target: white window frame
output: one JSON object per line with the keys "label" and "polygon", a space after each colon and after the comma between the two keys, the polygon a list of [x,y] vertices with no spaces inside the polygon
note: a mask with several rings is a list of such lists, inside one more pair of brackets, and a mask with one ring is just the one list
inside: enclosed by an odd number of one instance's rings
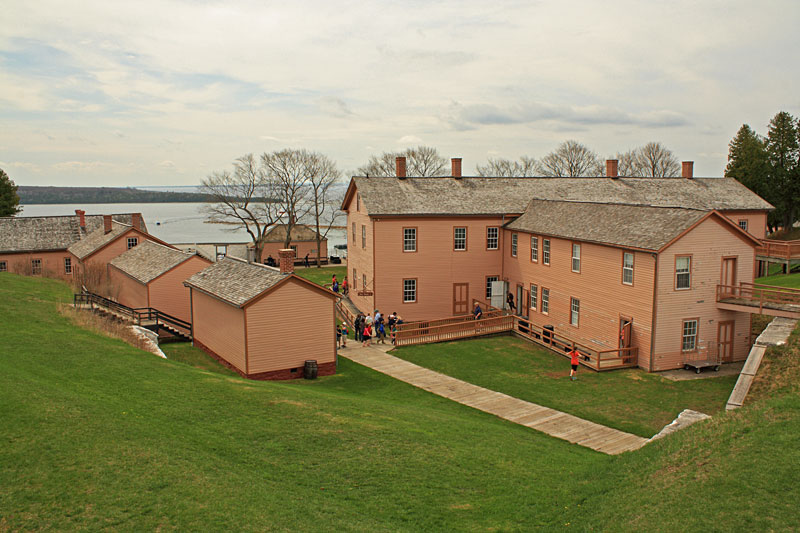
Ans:
{"label": "white window frame", "polygon": [[405,227],[402,229],[403,233],[403,252],[417,252],[417,227]]}
{"label": "white window frame", "polygon": [[550,239],[543,239],[542,261],[544,265],[550,265]]}
{"label": "white window frame", "polygon": [[[454,251],[467,251],[467,227],[454,227]],[[458,234],[460,230],[463,231],[463,235],[461,238]]]}
{"label": "white window frame", "polygon": [[[691,261],[692,257],[688,255],[676,256],[675,261],[675,290],[687,290],[691,289]],[[679,271],[678,262],[683,259],[687,261],[685,269],[680,269]],[[686,281],[685,283],[681,283],[682,275]]]}
{"label": "white window frame", "polygon": [[[635,261],[633,252],[623,252],[622,279],[622,283],[626,285],[633,285],[634,281],[634,261]],[[626,259],[629,255],[630,259],[630,265],[627,264]],[[629,281],[626,281],[626,273],[629,274]]]}
{"label": "white window frame", "polygon": [[572,326],[579,327],[580,305],[580,300],[576,298],[571,298],[570,307],[571,311],[570,312],[570,323]]}
{"label": "white window frame", "polygon": [[7,272],[8,270],[8,266],[7,261],[0,261],[0,272]]}
{"label": "white window frame", "polygon": [[[497,250],[499,247],[499,227],[489,226],[487,228],[486,239],[486,246],[487,250]],[[494,243],[492,247],[492,242]],[[491,235],[493,232],[493,236]]]}
{"label": "white window frame", "polygon": [[71,257],[64,257],[64,270],[65,274],[72,274],[72,268]]}
{"label": "white window frame", "polygon": [[31,270],[32,274],[37,275],[42,274],[43,266],[43,262],[41,258],[35,258],[31,260]]}
{"label": "white window frame", "polygon": [[741,229],[746,232],[748,231],[749,224],[748,219],[738,219],[738,224]]}
{"label": "white window frame", "polygon": [[682,352],[692,352],[697,350],[697,342],[699,326],[699,319],[684,319],[682,325]]}
{"label": "white window frame", "polygon": [[538,237],[532,236],[531,239],[531,261],[534,262],[538,262],[538,252],[539,248],[538,243],[539,242]]}
{"label": "white window frame", "polygon": [[511,236],[511,256],[513,257],[517,257],[518,247],[518,234],[514,232]]}
{"label": "white window frame", "polygon": [[417,279],[412,278],[410,279],[403,279],[403,303],[417,303]]}
{"label": "white window frame", "polygon": [[541,313],[545,314],[549,314],[549,288],[541,287]]}
{"label": "white window frame", "polygon": [[530,304],[530,309],[537,310],[538,302],[538,286],[535,284],[530,284],[530,290],[529,294]]}
{"label": "white window frame", "polygon": [[572,272],[580,273],[581,269],[581,245],[578,243],[572,243],[572,255],[571,266]]}
{"label": "white window frame", "polygon": [[362,249],[366,249],[366,226],[362,224],[361,226],[362,232]]}

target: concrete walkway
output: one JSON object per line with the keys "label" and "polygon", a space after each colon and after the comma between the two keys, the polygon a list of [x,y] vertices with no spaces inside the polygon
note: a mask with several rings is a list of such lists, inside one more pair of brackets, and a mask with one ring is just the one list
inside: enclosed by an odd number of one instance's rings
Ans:
{"label": "concrete walkway", "polygon": [[363,349],[357,342],[339,351],[339,355],[380,372],[435,394],[513,422],[606,454],[617,454],[638,449],[646,443],[647,439],[585,420],[574,416],[471,384],[419,366],[388,354],[391,345],[379,345]]}

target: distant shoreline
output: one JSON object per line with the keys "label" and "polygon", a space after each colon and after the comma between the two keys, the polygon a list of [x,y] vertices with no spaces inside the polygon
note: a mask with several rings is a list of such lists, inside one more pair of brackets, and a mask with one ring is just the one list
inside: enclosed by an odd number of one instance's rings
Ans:
{"label": "distant shoreline", "polygon": [[132,203],[202,203],[208,201],[209,197],[201,193],[156,191],[130,188],[104,187],[67,187],[45,186],[19,186],[18,191],[21,204],[26,205],[59,204],[99,204]]}

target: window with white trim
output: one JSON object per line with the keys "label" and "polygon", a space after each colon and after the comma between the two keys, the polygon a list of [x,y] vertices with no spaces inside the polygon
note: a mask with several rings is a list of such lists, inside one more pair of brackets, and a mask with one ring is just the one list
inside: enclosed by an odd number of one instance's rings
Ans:
{"label": "window with white trim", "polygon": [[403,303],[409,303],[416,302],[417,280],[415,279],[403,279]]}
{"label": "window with white trim", "polygon": [[454,250],[458,251],[462,251],[467,249],[467,227],[454,227]]}
{"label": "window with white trim", "polygon": [[571,314],[570,321],[571,325],[575,326],[579,325],[580,301],[575,298],[571,298]]}
{"label": "window with white trim", "polygon": [[357,284],[358,280],[357,273],[357,268],[356,270],[354,267],[352,276],[353,284],[352,288],[355,289],[357,289]]}
{"label": "window with white trim", "polygon": [[550,265],[550,239],[543,239],[543,244],[542,259],[544,265]]}
{"label": "window with white trim", "polygon": [[417,228],[403,228],[403,252],[417,252]]}
{"label": "window with white trim", "polygon": [[31,264],[31,268],[32,274],[41,274],[42,272],[42,260],[40,259],[32,259]]}
{"label": "window with white trim", "polygon": [[518,241],[518,234],[514,233],[513,233],[511,237],[511,255],[512,257],[516,257],[517,255]]}
{"label": "window with white trim", "polygon": [[355,247],[354,246],[356,241],[356,223],[354,222],[352,222],[352,242],[351,246]]}
{"label": "window with white trim", "polygon": [[633,285],[634,263],[634,254],[630,252],[623,252],[622,280],[623,284],[629,285]]}
{"label": "window with white trim", "polygon": [[677,256],[675,265],[676,281],[675,285],[677,289],[691,289],[691,256]]}
{"label": "window with white trim", "polygon": [[572,271],[580,273],[580,268],[581,246],[580,244],[572,243]]}
{"label": "window with white trim", "polygon": [[487,227],[487,244],[486,246],[488,250],[494,250],[498,249],[499,235],[499,227]]}
{"label": "window with white trim", "polygon": [[69,257],[65,257],[64,260],[64,270],[65,274],[71,274],[72,272],[72,267],[71,258]]}
{"label": "window with white trim", "polygon": [[745,231],[748,231],[748,220],[746,219],[740,219],[739,221],[738,219],[738,224],[741,229]]}
{"label": "window with white trim", "polygon": [[545,314],[549,313],[549,289],[545,288],[541,288],[541,312]]}
{"label": "window with white trim", "polygon": [[367,278],[366,274],[362,274],[362,290],[366,291],[368,289],[367,284]]}
{"label": "window with white trim", "polygon": [[531,240],[531,261],[536,262],[538,262],[538,253],[539,249],[538,242],[539,244],[538,237],[533,237],[532,235]]}
{"label": "window with white trim", "polygon": [[486,297],[487,301],[491,301],[492,289],[492,282],[497,281],[499,281],[499,276],[488,276],[486,279]]}
{"label": "window with white trim", "polygon": [[362,236],[361,234],[362,245],[362,249],[366,249],[366,226],[362,224],[361,227],[362,232],[361,230]]}
{"label": "window with white trim", "polygon": [[138,245],[138,237],[131,237],[127,238],[127,248],[128,250]]}
{"label": "window with white trim", "polygon": [[538,286],[535,284],[530,284],[530,307],[533,311],[537,309],[538,301]]}
{"label": "window with white trim", "polygon": [[6,261],[0,261],[0,272],[7,272],[8,267]]}
{"label": "window with white trim", "polygon": [[697,347],[698,320],[694,319],[683,321],[682,340],[682,351],[695,351]]}

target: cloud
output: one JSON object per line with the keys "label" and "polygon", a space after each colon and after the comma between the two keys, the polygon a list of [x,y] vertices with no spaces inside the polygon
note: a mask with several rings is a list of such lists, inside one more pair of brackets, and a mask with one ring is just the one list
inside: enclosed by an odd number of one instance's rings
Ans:
{"label": "cloud", "polygon": [[325,97],[319,100],[319,109],[325,113],[338,117],[344,117],[353,116],[354,112],[350,109],[344,100],[334,97]]}
{"label": "cloud", "polygon": [[64,161],[51,165],[55,170],[71,172],[91,172],[102,171],[104,172],[115,167],[115,165],[104,161]]}
{"label": "cloud", "polygon": [[404,135],[397,140],[397,144],[408,145],[423,144],[423,140],[419,137],[415,135]]}

